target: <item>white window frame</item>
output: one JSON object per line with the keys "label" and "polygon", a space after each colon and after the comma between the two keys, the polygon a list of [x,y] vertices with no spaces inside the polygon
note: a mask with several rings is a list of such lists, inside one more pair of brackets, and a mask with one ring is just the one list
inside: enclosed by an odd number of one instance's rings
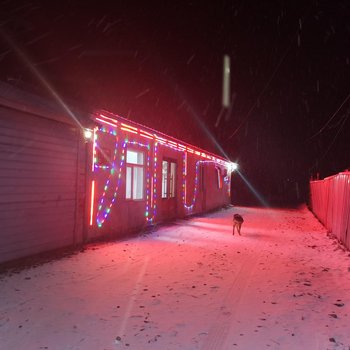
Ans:
{"label": "white window frame", "polygon": [[222,169],[218,166],[216,166],[215,169],[216,169],[217,179],[217,185],[218,189],[222,189],[223,187],[223,180]]}
{"label": "white window frame", "polygon": [[161,195],[162,199],[168,199],[175,198],[176,196],[176,189],[177,183],[176,178],[177,168],[177,164],[174,160],[168,159],[163,159],[162,164],[162,190]]}
{"label": "white window frame", "polygon": [[137,201],[144,200],[145,196],[145,157],[144,152],[134,149],[127,149],[126,160],[126,175],[125,173],[126,181],[125,196],[126,200],[130,200]]}

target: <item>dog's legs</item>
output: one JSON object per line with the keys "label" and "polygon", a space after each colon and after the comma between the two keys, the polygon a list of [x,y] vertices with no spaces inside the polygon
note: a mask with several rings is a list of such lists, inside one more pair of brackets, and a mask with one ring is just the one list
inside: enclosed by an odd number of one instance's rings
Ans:
{"label": "dog's legs", "polygon": [[238,224],[237,226],[237,230],[240,236],[241,234],[241,224]]}
{"label": "dog's legs", "polygon": [[236,226],[234,222],[233,224],[233,233],[232,233],[234,236],[235,232],[235,226]]}

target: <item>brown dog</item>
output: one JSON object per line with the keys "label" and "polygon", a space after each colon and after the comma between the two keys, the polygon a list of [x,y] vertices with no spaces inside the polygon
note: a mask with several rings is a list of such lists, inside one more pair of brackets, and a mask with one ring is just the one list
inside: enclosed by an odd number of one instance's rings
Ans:
{"label": "brown dog", "polygon": [[234,214],[233,219],[233,236],[235,233],[235,228],[237,228],[237,231],[240,236],[241,234],[241,227],[244,221],[243,217],[242,216],[238,214]]}

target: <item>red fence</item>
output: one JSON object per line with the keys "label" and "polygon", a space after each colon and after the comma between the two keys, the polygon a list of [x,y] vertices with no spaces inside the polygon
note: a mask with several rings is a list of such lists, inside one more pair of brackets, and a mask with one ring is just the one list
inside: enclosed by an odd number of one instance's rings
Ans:
{"label": "red fence", "polygon": [[336,175],[320,180],[310,181],[310,202],[313,212],[316,216],[327,229],[328,231],[332,233],[350,250],[350,172],[343,172]]}

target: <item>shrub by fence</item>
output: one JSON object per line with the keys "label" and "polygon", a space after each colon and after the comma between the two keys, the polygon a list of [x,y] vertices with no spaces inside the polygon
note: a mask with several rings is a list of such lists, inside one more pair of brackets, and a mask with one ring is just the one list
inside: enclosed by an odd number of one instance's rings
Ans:
{"label": "shrub by fence", "polygon": [[310,202],[312,211],[329,232],[333,234],[350,250],[350,172],[346,171],[326,178],[322,180],[310,180]]}

